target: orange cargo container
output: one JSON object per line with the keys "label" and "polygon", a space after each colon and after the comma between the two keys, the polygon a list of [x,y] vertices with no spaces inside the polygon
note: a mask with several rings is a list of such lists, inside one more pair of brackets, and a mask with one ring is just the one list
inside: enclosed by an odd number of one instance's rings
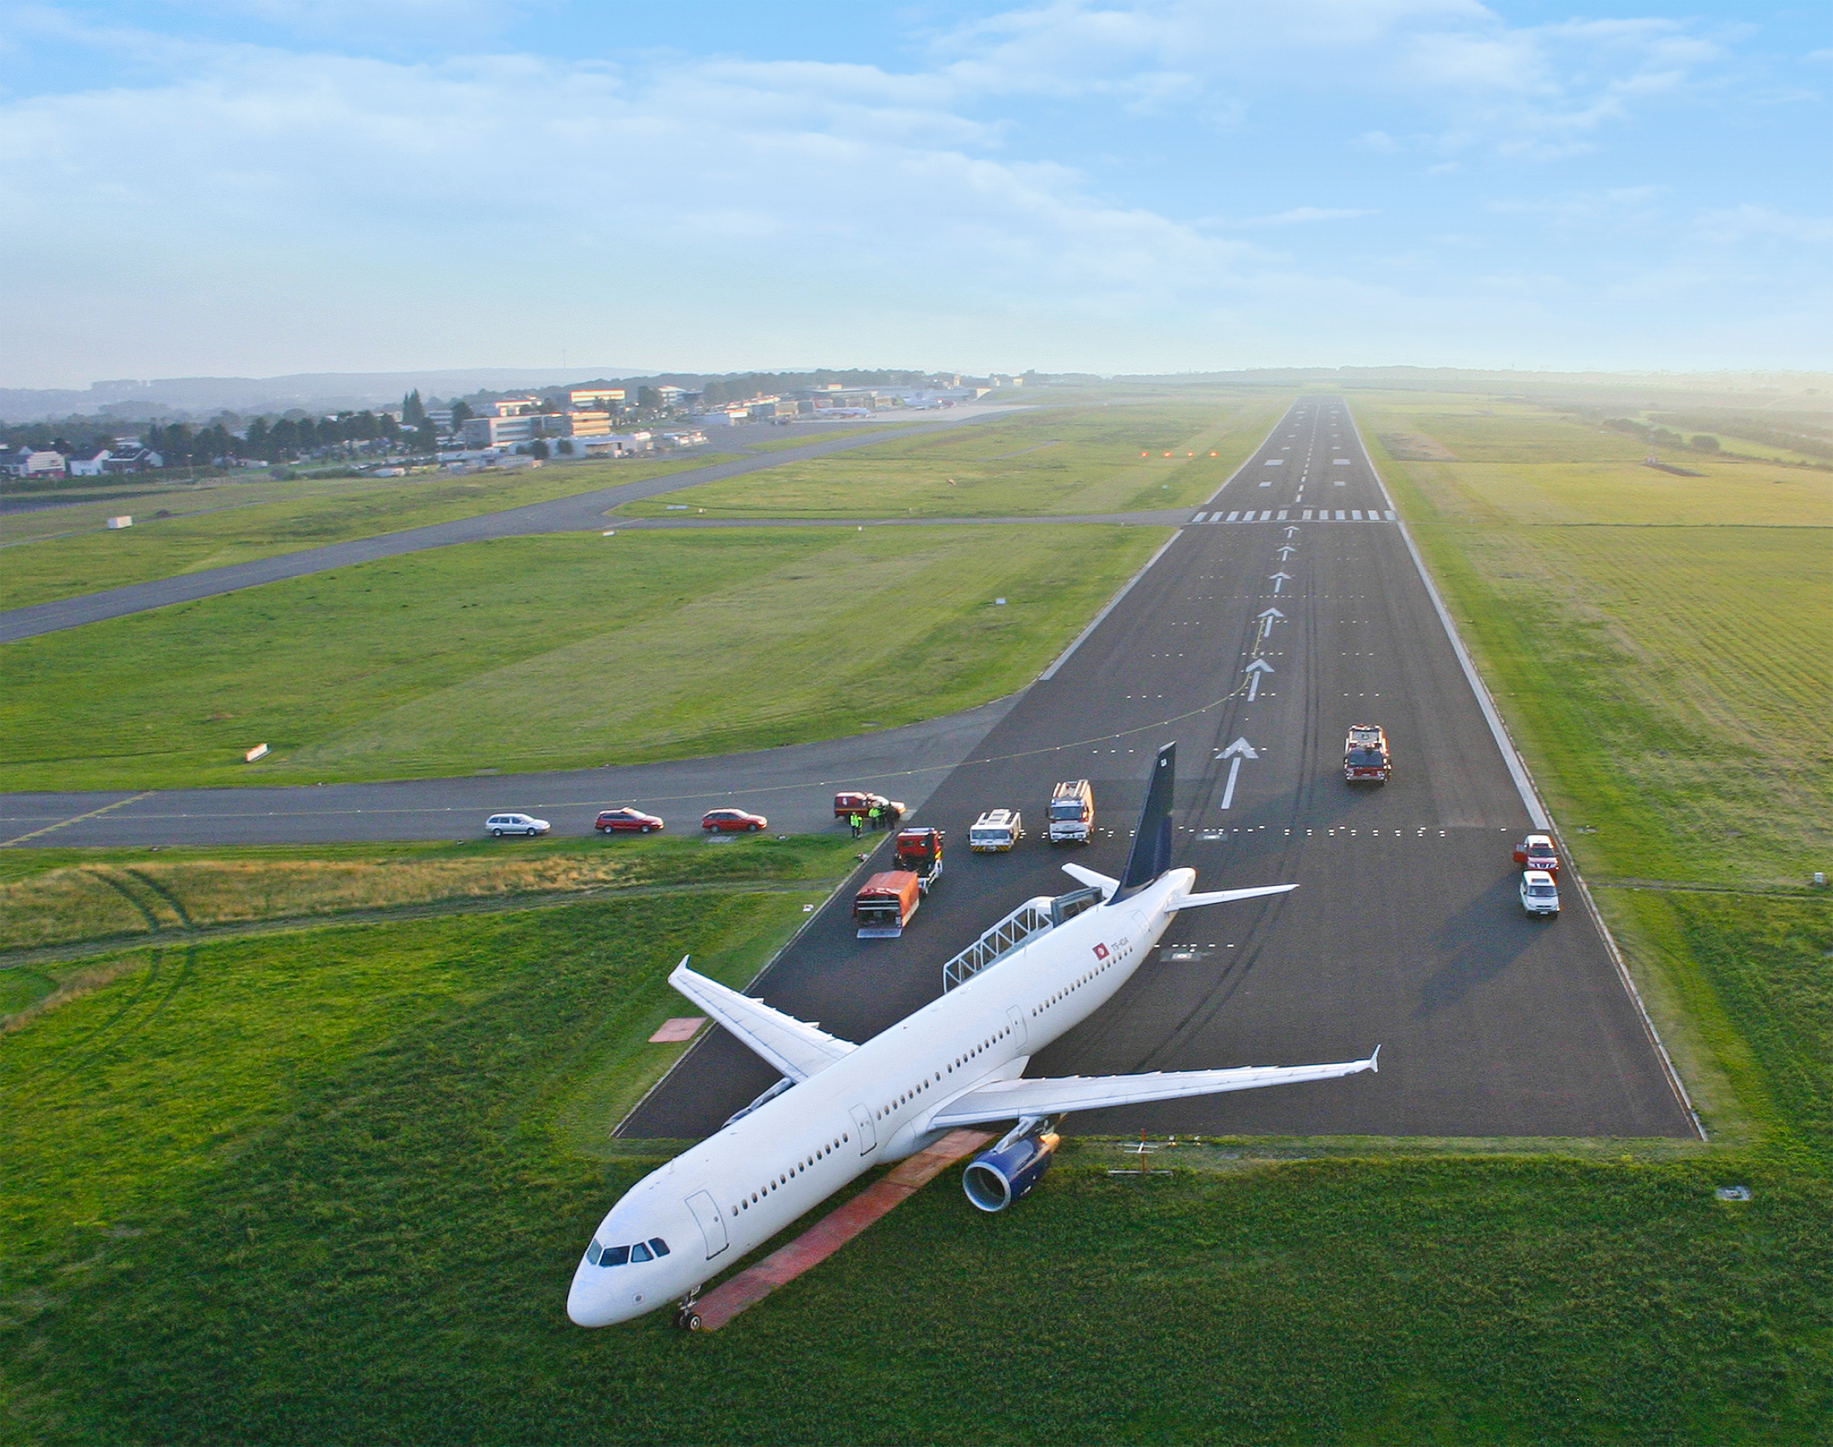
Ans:
{"label": "orange cargo container", "polygon": [[867,939],[900,937],[905,925],[918,909],[921,898],[920,878],[916,873],[908,871],[888,871],[872,875],[856,895],[852,913],[858,922],[857,938]]}

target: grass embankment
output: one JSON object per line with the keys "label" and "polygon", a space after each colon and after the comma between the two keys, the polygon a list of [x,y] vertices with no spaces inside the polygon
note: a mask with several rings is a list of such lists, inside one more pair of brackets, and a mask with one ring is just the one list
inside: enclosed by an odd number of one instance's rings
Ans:
{"label": "grass embankment", "polygon": [[[452,775],[482,768],[551,769],[712,753],[836,736],[933,717],[1000,697],[1033,678],[1164,538],[1162,529],[1091,526],[850,530],[816,529],[537,537],[446,548],[110,621],[7,645],[0,658],[8,679],[0,704],[0,788],[132,788]],[[257,766],[241,765],[240,752],[265,741],[274,752]]]}
{"label": "grass embankment", "polygon": [[[764,518],[986,517],[1123,512],[1192,506],[1208,498],[1258,446],[1290,398],[1210,398],[1190,401],[1163,401],[1116,407],[1052,407],[932,435],[903,438],[684,490],[667,501],[703,509],[709,517]],[[630,516],[667,516],[662,500],[639,500],[618,509]]]}
{"label": "grass embankment", "polygon": [[[667,461],[624,460],[555,465],[497,476],[425,474],[396,479],[210,481],[196,487],[151,492],[132,499],[0,517],[0,539],[39,539],[1,550],[0,608],[13,608],[566,497],[726,460],[722,454]],[[123,512],[136,518],[131,529],[52,536],[79,527],[100,528],[104,517]],[[175,515],[162,519],[153,515],[162,507]]]}
{"label": "grass embankment", "polygon": [[845,873],[857,842],[808,836],[744,841],[745,849],[710,849],[702,837],[615,837],[580,839],[276,846],[225,851],[212,848],[20,850],[0,854],[0,955],[85,941],[174,934],[256,923],[428,906],[564,899],[621,890],[807,882]]}

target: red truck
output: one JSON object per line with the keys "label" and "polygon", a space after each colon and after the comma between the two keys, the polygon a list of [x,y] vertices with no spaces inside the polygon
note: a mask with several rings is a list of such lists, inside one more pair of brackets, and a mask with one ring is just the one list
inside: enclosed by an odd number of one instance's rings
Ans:
{"label": "red truck", "polygon": [[944,831],[932,828],[913,827],[900,830],[894,842],[895,861],[900,869],[917,874],[921,893],[927,895],[932,884],[943,874],[943,849]]}
{"label": "red truck", "polygon": [[873,874],[856,895],[852,913],[858,924],[857,937],[861,939],[888,939],[900,937],[904,927],[919,907],[923,890],[918,874],[907,870],[896,870]]}
{"label": "red truck", "polygon": [[1344,777],[1347,782],[1369,782],[1385,784],[1392,776],[1392,759],[1384,731],[1379,725],[1358,725],[1350,725],[1346,738],[1344,760]]}
{"label": "red truck", "polygon": [[1556,878],[1560,868],[1560,861],[1554,841],[1547,834],[1528,834],[1512,853],[1516,865],[1526,870],[1541,870]]}

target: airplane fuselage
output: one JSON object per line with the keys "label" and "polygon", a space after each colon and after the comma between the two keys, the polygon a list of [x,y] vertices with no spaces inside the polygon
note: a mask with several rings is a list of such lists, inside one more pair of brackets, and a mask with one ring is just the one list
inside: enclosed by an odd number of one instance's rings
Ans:
{"label": "airplane fuselage", "polygon": [[637,1183],[606,1213],[573,1277],[566,1310],[581,1326],[604,1326],[638,1317],[687,1295],[864,1172],[922,1149],[943,1134],[930,1123],[946,1103],[980,1086],[1020,1075],[1031,1056],[1105,1004],[1132,975],[1177,915],[1171,903],[1190,893],[1195,871],[1174,868],[1128,898],[1087,910],[1017,948],[1000,961],[705,1140]]}

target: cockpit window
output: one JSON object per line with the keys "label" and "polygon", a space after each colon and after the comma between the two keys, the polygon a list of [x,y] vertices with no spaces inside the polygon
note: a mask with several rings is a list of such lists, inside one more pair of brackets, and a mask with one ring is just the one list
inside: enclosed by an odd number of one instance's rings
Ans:
{"label": "cockpit window", "polygon": [[653,1238],[647,1243],[658,1258],[669,1254],[671,1250],[663,1238]]}
{"label": "cockpit window", "polygon": [[629,1248],[629,1259],[632,1264],[646,1262],[653,1259],[654,1254],[645,1243],[637,1243]]}
{"label": "cockpit window", "polygon": [[628,1263],[630,1259],[631,1249],[627,1244],[604,1248],[599,1263],[603,1267],[612,1267],[621,1266]]}

